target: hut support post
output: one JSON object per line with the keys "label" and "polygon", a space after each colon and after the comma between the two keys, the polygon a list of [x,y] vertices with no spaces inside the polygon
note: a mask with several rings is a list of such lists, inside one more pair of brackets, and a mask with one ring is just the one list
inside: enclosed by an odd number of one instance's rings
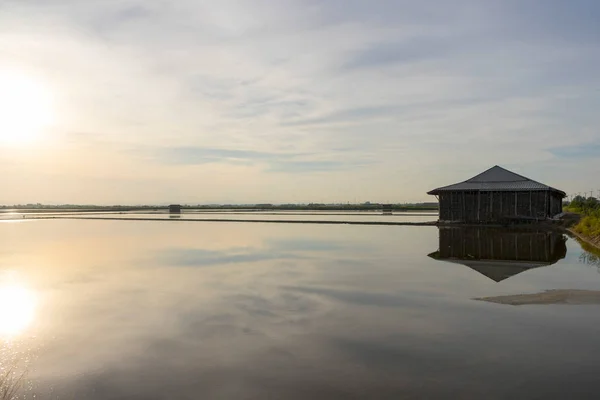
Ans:
{"label": "hut support post", "polygon": [[498,193],[500,194],[500,214],[499,214],[502,218],[503,214],[503,192]]}
{"label": "hut support post", "polygon": [[462,195],[462,219],[463,221],[467,221],[466,208],[465,193],[463,190]]}
{"label": "hut support post", "polygon": [[529,208],[529,215],[531,218],[532,214],[532,191],[530,191]]}
{"label": "hut support post", "polygon": [[517,205],[518,203],[517,192],[515,192],[515,201],[514,212],[515,218],[518,214],[518,210]]}
{"label": "hut support post", "polygon": [[478,193],[477,212],[477,222],[480,222],[480,205],[481,193],[480,191],[476,192]]}

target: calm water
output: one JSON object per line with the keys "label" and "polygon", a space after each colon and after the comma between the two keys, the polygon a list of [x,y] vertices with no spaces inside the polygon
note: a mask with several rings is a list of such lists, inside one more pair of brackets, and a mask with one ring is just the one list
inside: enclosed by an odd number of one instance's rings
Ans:
{"label": "calm water", "polygon": [[565,242],[560,235],[501,233],[473,230],[438,231],[435,227],[264,224],[78,220],[0,221],[0,329],[3,366],[28,367],[21,394],[38,399],[198,399],[414,398],[481,399],[532,398],[537,399],[598,398],[600,361],[600,305],[548,305],[507,306],[472,300],[477,297],[539,292],[549,289],[600,289],[600,264],[571,239]]}
{"label": "calm water", "polygon": [[391,214],[384,214],[380,211],[376,212],[370,211],[361,212],[357,211],[254,211],[194,211],[186,210],[180,214],[170,214],[166,211],[148,212],[95,212],[83,213],[79,212],[71,213],[60,212],[36,213],[7,212],[0,215],[4,219],[17,219],[47,217],[69,217],[68,214],[80,216],[87,218],[112,218],[119,219],[123,218],[156,219],[171,219],[176,218],[200,220],[212,219],[231,220],[273,220],[296,221],[332,221],[343,222],[347,221],[368,222],[429,222],[438,220],[438,213],[429,211],[417,212],[395,212]]}

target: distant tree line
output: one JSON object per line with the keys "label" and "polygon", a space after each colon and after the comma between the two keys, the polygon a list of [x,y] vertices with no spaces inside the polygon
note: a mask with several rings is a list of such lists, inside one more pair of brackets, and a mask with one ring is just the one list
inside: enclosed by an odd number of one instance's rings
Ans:
{"label": "distant tree line", "polygon": [[597,198],[593,197],[584,197],[579,195],[575,196],[571,202],[567,203],[567,208],[569,211],[582,213],[583,214],[591,214],[600,213],[600,202]]}

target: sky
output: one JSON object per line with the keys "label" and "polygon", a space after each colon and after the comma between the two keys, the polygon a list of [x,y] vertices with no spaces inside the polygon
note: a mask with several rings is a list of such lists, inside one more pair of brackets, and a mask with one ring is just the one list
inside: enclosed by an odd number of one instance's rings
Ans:
{"label": "sky", "polygon": [[500,0],[494,1],[308,0],[196,1],[114,0],[0,0],[0,158],[0,204],[35,203],[121,204],[208,203],[406,202],[435,201],[426,191],[467,179],[496,164],[570,193],[600,190],[600,2],[594,0]]}

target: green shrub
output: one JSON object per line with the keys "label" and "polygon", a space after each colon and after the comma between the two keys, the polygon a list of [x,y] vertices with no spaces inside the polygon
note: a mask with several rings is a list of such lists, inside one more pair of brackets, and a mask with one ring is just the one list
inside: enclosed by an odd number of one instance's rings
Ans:
{"label": "green shrub", "polygon": [[589,237],[596,237],[600,236],[600,215],[585,215],[575,227],[575,231],[581,234],[585,235]]}

